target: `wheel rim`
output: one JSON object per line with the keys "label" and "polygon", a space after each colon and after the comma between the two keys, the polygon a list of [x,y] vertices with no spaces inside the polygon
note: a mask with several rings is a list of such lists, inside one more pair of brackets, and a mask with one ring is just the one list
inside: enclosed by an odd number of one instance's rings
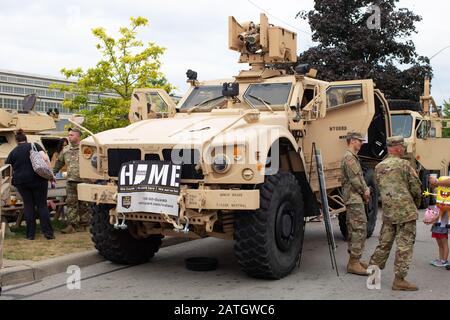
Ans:
{"label": "wheel rim", "polygon": [[280,251],[285,252],[289,251],[293,244],[296,237],[296,229],[297,221],[294,208],[291,203],[286,201],[281,204],[277,211],[275,233],[277,245]]}

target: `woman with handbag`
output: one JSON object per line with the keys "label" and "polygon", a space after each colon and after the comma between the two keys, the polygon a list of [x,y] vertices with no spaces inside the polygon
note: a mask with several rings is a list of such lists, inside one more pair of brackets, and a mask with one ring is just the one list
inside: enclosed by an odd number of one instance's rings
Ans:
{"label": "woman with handbag", "polygon": [[[18,190],[24,202],[24,215],[26,222],[26,237],[29,241],[35,239],[36,224],[35,209],[40,220],[41,229],[46,239],[51,240],[55,239],[53,229],[51,225],[50,216],[47,205],[48,184],[48,180],[54,179],[49,175],[41,176],[43,171],[45,172],[45,166],[49,167],[50,162],[48,156],[44,151],[41,146],[35,143],[31,144],[27,142],[27,138],[22,129],[16,133],[16,139],[18,146],[12,150],[7,159],[5,164],[10,164],[13,169],[13,176],[12,183]],[[31,162],[38,162],[41,161],[41,171],[37,170]],[[40,157],[36,157],[39,153]]]}

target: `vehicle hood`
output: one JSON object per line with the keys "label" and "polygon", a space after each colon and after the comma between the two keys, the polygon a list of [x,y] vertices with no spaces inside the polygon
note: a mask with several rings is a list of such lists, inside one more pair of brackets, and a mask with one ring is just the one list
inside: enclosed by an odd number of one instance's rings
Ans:
{"label": "vehicle hood", "polygon": [[[154,119],[137,122],[125,128],[115,129],[94,135],[101,145],[115,146],[146,145],[201,145],[207,141],[219,139],[223,139],[224,135],[229,136],[231,132],[242,129],[244,130],[252,126],[245,121],[240,114],[226,115],[192,114],[190,115],[184,114],[178,114],[174,118],[164,119]],[[280,114],[279,118],[271,116],[271,125],[282,124],[285,119]],[[93,137],[88,137],[83,143],[94,143]]]}
{"label": "vehicle hood", "polygon": [[[266,115],[262,113],[259,122],[250,124],[244,120],[242,114],[237,112],[232,114],[219,115],[215,114],[195,113],[190,115],[186,114],[177,114],[174,118],[164,119],[153,119],[141,121],[124,128],[106,131],[95,135],[96,138],[100,145],[124,146],[163,145],[189,145],[200,146],[206,142],[222,142],[230,139],[239,142],[246,138],[241,130],[254,129],[260,129],[265,130],[270,127],[285,126],[286,122],[286,117],[284,113]],[[93,137],[89,137],[84,142],[90,144],[94,143]]]}

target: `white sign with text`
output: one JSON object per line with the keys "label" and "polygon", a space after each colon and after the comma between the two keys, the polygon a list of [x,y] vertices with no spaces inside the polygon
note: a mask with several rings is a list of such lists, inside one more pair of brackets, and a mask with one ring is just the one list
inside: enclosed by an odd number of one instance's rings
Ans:
{"label": "white sign with text", "polygon": [[178,198],[180,193],[181,173],[181,165],[175,165],[170,162],[152,161],[134,161],[123,165],[120,171],[118,189],[118,200],[117,211],[120,213],[132,213],[139,212],[165,214],[174,216],[178,216],[179,212]]}

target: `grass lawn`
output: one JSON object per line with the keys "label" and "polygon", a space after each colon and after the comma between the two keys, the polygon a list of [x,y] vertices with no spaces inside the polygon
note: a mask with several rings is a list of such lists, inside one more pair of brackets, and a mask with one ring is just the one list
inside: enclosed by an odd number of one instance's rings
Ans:
{"label": "grass lawn", "polygon": [[86,251],[94,249],[94,245],[91,240],[90,232],[80,232],[73,234],[61,234],[60,230],[64,228],[64,225],[58,221],[54,221],[52,224],[55,231],[56,240],[47,240],[40,231],[39,224],[37,227],[36,237],[34,241],[25,240],[25,226],[18,228],[12,228],[12,232],[16,235],[6,236],[4,244],[4,259],[11,260],[41,261],[47,259],[62,256],[68,254]]}

